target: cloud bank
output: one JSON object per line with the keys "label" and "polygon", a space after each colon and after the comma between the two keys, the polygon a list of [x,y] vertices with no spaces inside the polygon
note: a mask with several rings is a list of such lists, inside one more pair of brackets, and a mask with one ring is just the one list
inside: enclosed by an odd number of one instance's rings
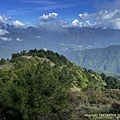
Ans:
{"label": "cloud bank", "polygon": [[[80,28],[84,27],[97,28],[99,27],[104,28],[119,29],[120,29],[120,9],[116,9],[114,10],[109,11],[107,10],[101,10],[101,11],[90,14],[86,12],[81,14],[81,13],[78,15],[79,19],[75,19],[71,22],[73,23],[66,23],[63,25],[62,23],[61,26],[68,27],[70,26],[75,27],[82,27]],[[57,15],[58,17],[58,13],[52,12],[54,13],[50,13],[46,15],[44,13],[43,15],[39,17],[39,20],[45,23],[46,22],[51,22],[49,21],[55,22],[56,19],[58,22]],[[50,24],[53,25],[53,24],[54,23]],[[59,21],[58,23],[60,23]]]}
{"label": "cloud bank", "polygon": [[[58,17],[58,13],[54,12],[46,14],[44,14],[40,16],[39,17],[40,22],[39,25],[36,24],[36,26],[41,26],[46,28],[46,26],[48,30],[48,26],[50,29],[53,29],[53,25],[55,29],[59,28],[60,27],[82,27],[80,28],[85,27],[96,28],[100,27],[103,28],[120,29],[120,9],[116,9],[114,10],[103,10],[93,13],[90,14],[86,12],[82,13],[79,14],[77,19],[72,20],[72,22],[67,22],[63,20],[60,20],[56,17]],[[20,21],[18,20],[13,21],[12,22],[11,17],[7,17],[3,15],[0,15],[0,35],[3,35],[7,33],[7,31],[2,29],[2,27],[1,27],[3,24],[6,25],[8,24],[16,28],[22,28],[26,27],[26,25]],[[10,21],[11,19],[11,23]]]}
{"label": "cloud bank", "polygon": [[[86,12],[82,14],[80,14],[78,15],[80,19],[80,20],[84,20],[89,21],[87,22],[89,27],[89,25],[92,27],[100,27],[107,28],[120,29],[120,9],[116,9],[112,11],[104,10],[102,10],[98,12],[91,14],[86,13]],[[77,26],[78,24],[81,28],[81,25],[79,21],[77,21]],[[92,24],[90,23],[89,22],[92,18],[93,22]],[[84,26],[83,24],[82,26]]]}

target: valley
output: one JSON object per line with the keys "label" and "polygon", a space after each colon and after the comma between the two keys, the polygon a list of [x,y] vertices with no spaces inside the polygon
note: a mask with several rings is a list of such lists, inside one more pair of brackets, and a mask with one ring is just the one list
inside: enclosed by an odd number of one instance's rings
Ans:
{"label": "valley", "polygon": [[74,62],[78,65],[86,68],[91,69],[98,72],[103,72],[108,75],[110,75],[110,74],[114,76],[114,75],[119,77],[120,75],[120,45],[114,45],[110,46],[106,48],[100,48],[85,50],[81,51],[77,51],[67,55],[67,57],[70,61]]}

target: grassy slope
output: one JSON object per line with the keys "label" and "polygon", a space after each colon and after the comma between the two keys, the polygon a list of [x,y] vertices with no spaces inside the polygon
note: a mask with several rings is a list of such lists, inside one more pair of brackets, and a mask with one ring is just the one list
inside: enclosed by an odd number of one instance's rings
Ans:
{"label": "grassy slope", "polygon": [[13,63],[7,62],[6,64],[2,65],[0,65],[0,70],[4,68],[7,68],[8,69],[12,67]]}

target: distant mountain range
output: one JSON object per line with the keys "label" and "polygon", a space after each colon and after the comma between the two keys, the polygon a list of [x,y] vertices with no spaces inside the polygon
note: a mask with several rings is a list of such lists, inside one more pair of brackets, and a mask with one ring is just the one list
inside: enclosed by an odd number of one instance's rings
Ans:
{"label": "distant mountain range", "polygon": [[[25,50],[34,49],[34,48],[47,50],[48,49],[61,54],[66,55],[72,52],[82,50],[94,48],[102,48],[107,47],[111,45],[118,44],[120,44],[120,30],[112,29],[92,28],[76,28],[70,27],[66,28],[60,27],[59,29],[46,27],[47,28],[43,27],[34,28],[36,27],[19,28],[15,28],[9,25],[5,25],[7,26],[0,26],[0,29],[5,30],[9,33],[3,34],[5,35],[0,35],[0,51],[4,50],[3,49],[7,50],[5,57],[6,58],[11,56],[9,55],[13,53],[11,52],[18,52],[24,49]],[[0,58],[3,57],[4,57],[4,52],[2,52],[0,54]]]}
{"label": "distant mountain range", "polygon": [[81,51],[74,52],[70,54],[67,55],[67,58],[71,61],[76,63],[77,65],[91,69],[95,71],[101,71],[109,73],[116,73],[120,74],[120,45],[114,45],[104,48],[89,49]]}

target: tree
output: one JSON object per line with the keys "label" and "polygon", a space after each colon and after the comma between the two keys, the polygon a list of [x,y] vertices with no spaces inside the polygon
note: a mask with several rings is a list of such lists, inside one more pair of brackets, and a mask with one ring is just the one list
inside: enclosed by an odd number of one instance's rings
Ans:
{"label": "tree", "polygon": [[0,61],[0,65],[2,65],[6,63],[6,61],[3,57]]}
{"label": "tree", "polygon": [[38,61],[25,61],[21,62],[17,62],[12,68],[8,70],[6,69],[0,73],[1,75],[0,82],[1,80],[0,89],[1,87],[0,91],[0,103],[4,106],[4,110],[1,110],[5,117],[8,117],[8,115],[12,120],[13,118],[9,116],[14,116],[14,118],[16,118],[15,116],[18,114],[18,116],[22,116],[19,118],[23,118],[24,120],[28,120],[28,119],[32,120],[37,119],[41,119],[45,117],[47,117],[46,119],[50,118],[52,116],[56,116],[56,120],[59,116],[60,118],[59,113],[61,113],[61,114],[65,112],[69,106],[69,98],[67,92],[67,90],[64,85],[60,83],[58,79],[54,76],[53,69],[50,64],[49,62],[45,61],[44,62]]}

